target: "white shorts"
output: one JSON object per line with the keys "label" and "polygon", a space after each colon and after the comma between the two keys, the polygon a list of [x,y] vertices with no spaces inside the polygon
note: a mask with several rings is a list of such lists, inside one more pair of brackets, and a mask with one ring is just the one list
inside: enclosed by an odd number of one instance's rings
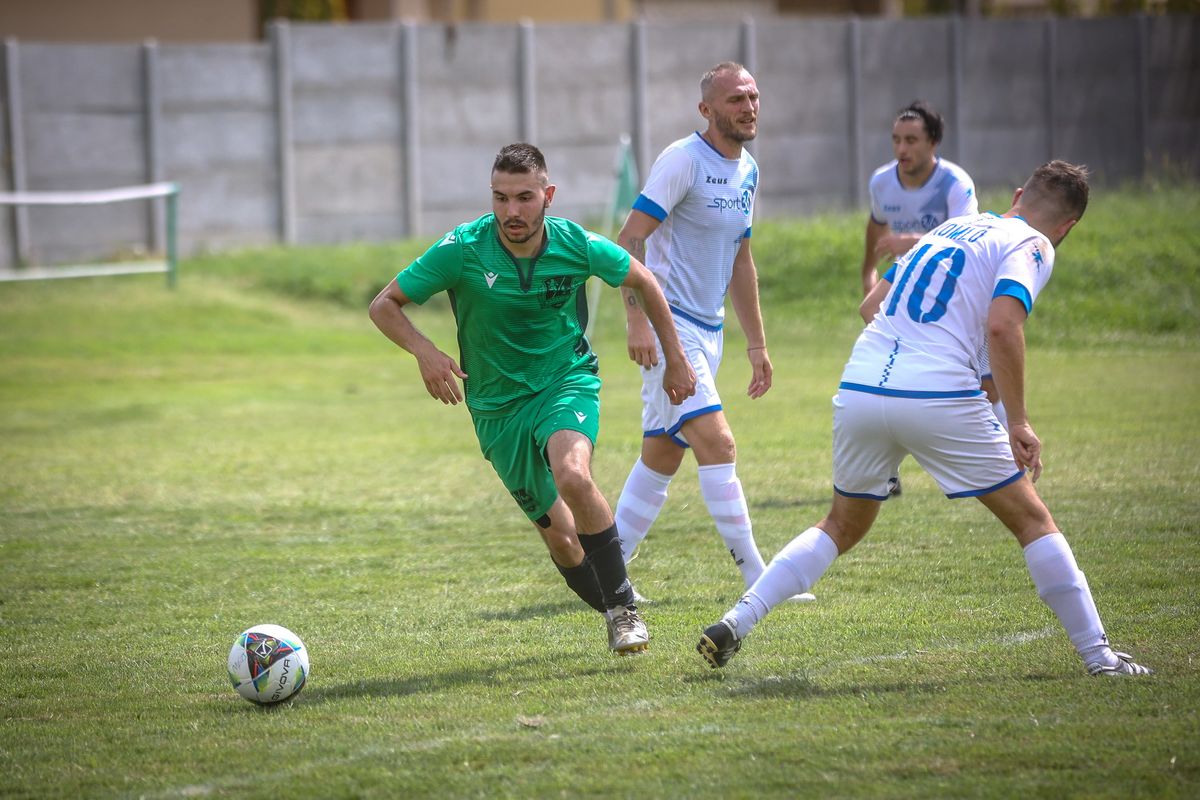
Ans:
{"label": "white shorts", "polygon": [[1008,434],[999,422],[985,396],[945,398],[911,398],[882,395],[842,388],[833,399],[833,478],[835,491],[843,496],[882,500],[888,498],[889,482],[897,477],[900,461],[909,453],[926,470],[949,498],[971,497],[990,493],[1020,478],[1024,474],[1013,459]]}
{"label": "white shorts", "polygon": [[673,318],[682,347],[697,376],[696,393],[678,405],[672,405],[662,386],[665,364],[661,344],[656,341],[658,365],[642,369],[643,437],[666,435],[682,448],[689,446],[680,428],[687,420],[723,409],[716,387],[716,376],[723,355],[723,331],[708,329],[674,313]]}

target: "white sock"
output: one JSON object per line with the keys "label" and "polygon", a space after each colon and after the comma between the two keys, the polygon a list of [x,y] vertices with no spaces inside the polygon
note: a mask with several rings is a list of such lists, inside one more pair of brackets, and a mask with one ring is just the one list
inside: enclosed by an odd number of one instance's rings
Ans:
{"label": "white sock", "polygon": [[767,566],[761,576],[732,609],[723,617],[734,629],[739,638],[743,637],[776,606],[796,594],[809,591],[816,582],[828,569],[838,555],[837,546],[824,531],[813,526],[793,539]]}
{"label": "white sock", "polygon": [[995,415],[1003,427],[1008,431],[1008,426],[1006,410],[1003,404],[1003,402],[998,400],[997,402],[992,404]]}
{"label": "white sock", "polygon": [[647,534],[666,501],[672,476],[664,475],[648,468],[639,457],[631,470],[618,501],[615,511],[615,517],[621,543],[622,555],[627,562]]}
{"label": "white sock", "polygon": [[1028,569],[1040,597],[1054,612],[1085,663],[1100,662],[1113,667],[1117,660],[1110,648],[1084,574],[1079,570],[1070,547],[1063,534],[1056,532],[1039,538],[1024,548],[1024,554]]}
{"label": "white sock", "polygon": [[726,546],[742,574],[746,587],[752,585],[762,573],[765,564],[754,540],[749,512],[740,482],[736,475],[734,463],[703,466],[698,468],[700,490],[707,507]]}

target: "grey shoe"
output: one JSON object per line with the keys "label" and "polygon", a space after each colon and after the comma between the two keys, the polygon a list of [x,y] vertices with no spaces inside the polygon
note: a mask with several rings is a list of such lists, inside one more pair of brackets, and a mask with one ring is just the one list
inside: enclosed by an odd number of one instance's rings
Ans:
{"label": "grey shoe", "polygon": [[1094,662],[1087,665],[1088,674],[1095,676],[1103,675],[1114,676],[1137,676],[1154,674],[1152,670],[1134,662],[1129,654],[1113,651],[1114,655],[1119,659],[1116,666],[1108,666],[1098,662]]}
{"label": "grey shoe", "polygon": [[806,592],[798,594],[786,598],[785,602],[796,603],[814,602],[816,598],[814,594],[810,592]]}
{"label": "grey shoe", "polygon": [[649,636],[647,628],[634,606],[618,606],[606,612],[610,649],[619,655],[628,655],[648,650]]}
{"label": "grey shoe", "polygon": [[738,652],[741,646],[741,640],[737,637],[734,627],[723,619],[705,629],[696,648],[698,653],[707,661],[712,668],[723,667]]}

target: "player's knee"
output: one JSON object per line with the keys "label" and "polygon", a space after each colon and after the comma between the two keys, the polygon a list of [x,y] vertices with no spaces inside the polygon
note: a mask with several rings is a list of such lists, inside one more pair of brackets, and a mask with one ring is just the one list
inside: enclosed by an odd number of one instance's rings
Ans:
{"label": "player's knee", "polygon": [[568,506],[574,507],[575,502],[590,497],[595,490],[595,486],[590,471],[584,467],[569,464],[563,466],[553,474],[557,490]]}

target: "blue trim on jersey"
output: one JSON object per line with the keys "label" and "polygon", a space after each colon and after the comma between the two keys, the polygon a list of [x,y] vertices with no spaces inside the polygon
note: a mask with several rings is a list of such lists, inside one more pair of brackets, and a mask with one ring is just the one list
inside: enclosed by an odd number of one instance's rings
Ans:
{"label": "blue trim on jersey", "polygon": [[868,493],[853,493],[844,491],[835,486],[834,487],[834,492],[847,498],[866,499],[881,501],[886,501],[889,496],[879,496]]}
{"label": "blue trim on jersey", "polygon": [[698,131],[694,131],[697,137],[712,150],[716,153],[723,159],[728,160],[739,160],[737,159],[730,159],[722,153],[714,146]]}
{"label": "blue trim on jersey", "polygon": [[714,325],[704,322],[669,304],[669,309],[672,314],[676,315],[705,330],[712,332],[718,332],[722,330],[723,324]]}
{"label": "blue trim on jersey", "polygon": [[848,382],[841,382],[838,388],[871,394],[910,399],[968,398],[981,396],[985,393],[980,390],[932,391],[923,391],[892,389],[883,387],[877,387]]}
{"label": "blue trim on jersey", "polygon": [[882,278],[890,283],[895,283],[895,274],[897,271],[897,264],[898,263],[894,262]]}
{"label": "blue trim on jersey", "polygon": [[743,238],[747,239],[751,238],[752,234],[752,227],[748,227],[745,232],[743,236]]}
{"label": "blue trim on jersey", "polygon": [[1026,311],[1027,315],[1031,313],[1033,303],[1030,293],[1026,287],[1016,281],[1009,279],[1003,279],[998,283],[993,295],[993,299],[1003,296],[1010,296],[1016,299],[1022,303]]}
{"label": "blue trim on jersey", "polygon": [[661,222],[667,218],[667,212],[656,203],[640,193],[638,197],[634,202],[632,208],[647,214]]}
{"label": "blue trim on jersey", "polygon": [[1020,470],[1016,474],[1001,482],[985,489],[968,491],[947,494],[946,497],[950,499],[958,499],[968,497],[975,497],[991,493],[1017,481],[1025,475],[1024,470]]}
{"label": "blue trim on jersey", "polygon": [[993,378],[993,374],[990,372],[981,376],[981,380],[985,380]]}

